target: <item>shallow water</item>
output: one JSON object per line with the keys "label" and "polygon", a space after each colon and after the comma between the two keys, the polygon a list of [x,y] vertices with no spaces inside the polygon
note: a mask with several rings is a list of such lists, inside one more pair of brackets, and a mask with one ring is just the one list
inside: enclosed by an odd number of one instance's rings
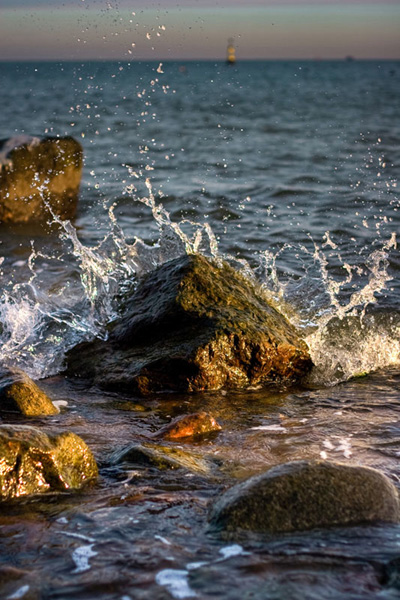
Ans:
{"label": "shallow water", "polygon": [[[5,597],[24,585],[30,585],[30,597],[63,598],[166,598],[170,597],[231,598],[249,597],[260,598],[396,598],[399,591],[395,578],[390,579],[390,563],[399,557],[400,526],[383,525],[270,536],[243,536],[237,540],[224,539],[208,529],[207,518],[209,506],[216,494],[235,482],[279,463],[295,459],[320,457],[372,466],[381,469],[395,482],[399,482],[400,417],[399,370],[391,369],[322,391],[293,390],[216,393],[166,397],[153,396],[140,406],[128,398],[90,391],[59,378],[42,383],[49,393],[69,403],[60,416],[43,419],[31,419],[31,423],[55,432],[65,428],[82,435],[93,450],[100,464],[100,481],[96,486],[79,494],[26,500],[2,507],[1,563],[19,570],[17,580],[5,572],[2,576]],[[115,450],[133,442],[151,440],[151,435],[172,417],[200,409],[211,411],[222,426],[222,431],[201,442],[168,443],[205,458],[209,469],[206,474],[183,469],[161,471],[131,464],[108,467],[106,458]]]}
{"label": "shallow water", "polygon": [[[28,421],[53,432],[72,430],[83,437],[95,454],[100,466],[99,484],[80,493],[23,500],[0,508],[0,592],[4,598],[88,599],[199,598],[389,599],[399,597],[400,526],[380,525],[267,537],[253,536],[226,541],[207,527],[208,508],[218,493],[235,482],[283,462],[305,458],[322,458],[377,467],[398,484],[400,475],[400,255],[396,245],[400,219],[397,183],[400,141],[399,62],[249,62],[230,68],[212,63],[118,64],[0,64],[1,137],[20,133],[74,135],[83,143],[86,160],[78,216],[74,224],[58,224],[47,234],[32,226],[0,228],[1,283],[0,318],[2,325],[0,360],[20,366],[40,381],[53,399],[67,402],[58,416]],[[81,340],[104,334],[104,325],[119,312],[118,296],[144,272],[188,250],[222,257],[263,283],[266,292],[302,333],[310,347],[316,367],[305,387],[196,394],[161,394],[143,400],[101,392],[60,376],[65,351]],[[206,471],[180,469],[162,471],[131,464],[110,467],[108,456],[126,444],[146,440],[173,417],[202,409],[211,412],[223,429],[200,442],[182,442],[177,445],[206,461]],[[27,422],[11,414],[2,422]]]}

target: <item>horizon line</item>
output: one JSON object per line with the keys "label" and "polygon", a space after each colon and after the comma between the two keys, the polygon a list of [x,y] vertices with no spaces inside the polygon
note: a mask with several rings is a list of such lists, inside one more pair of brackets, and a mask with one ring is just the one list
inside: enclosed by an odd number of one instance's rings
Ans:
{"label": "horizon line", "polygon": [[[123,62],[128,64],[132,63],[147,62],[161,62],[165,63],[188,62],[215,62],[226,63],[226,58],[216,57],[218,58],[203,58],[199,57],[191,58],[113,58],[86,58],[82,59],[74,58],[39,58],[0,58],[0,63],[33,63],[38,61],[51,63],[68,62],[72,63],[93,62]],[[400,61],[400,57],[387,57],[383,58],[375,57],[358,57],[351,55],[336,57],[289,57],[280,57],[272,58],[264,57],[242,58],[236,60],[235,64],[246,62],[269,62],[284,61],[321,62],[337,61],[350,62],[385,61],[391,62]]]}

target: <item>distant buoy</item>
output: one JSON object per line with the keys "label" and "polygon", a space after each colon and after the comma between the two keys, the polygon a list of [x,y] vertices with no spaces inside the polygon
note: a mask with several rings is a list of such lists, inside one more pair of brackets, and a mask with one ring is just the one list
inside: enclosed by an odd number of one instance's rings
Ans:
{"label": "distant buoy", "polygon": [[228,41],[227,52],[227,64],[231,65],[235,64],[236,60],[236,56],[234,44],[234,41],[231,37]]}

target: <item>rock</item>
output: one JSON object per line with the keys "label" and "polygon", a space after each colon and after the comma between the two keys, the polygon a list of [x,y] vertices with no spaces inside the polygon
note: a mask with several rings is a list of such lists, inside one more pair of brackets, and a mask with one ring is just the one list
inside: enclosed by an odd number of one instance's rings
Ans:
{"label": "rock", "polygon": [[23,415],[28,416],[52,415],[58,413],[59,411],[49,398],[22,370],[15,368],[0,367],[0,414],[4,412],[17,412]]}
{"label": "rock", "polygon": [[226,263],[213,261],[201,255],[187,255],[162,265],[141,281],[125,305],[125,314],[110,325],[108,340],[85,343],[70,351],[68,358],[68,374],[92,379],[100,387],[135,394],[144,394],[167,390],[191,392],[224,388],[244,388],[251,385],[261,385],[273,382],[294,381],[308,372],[312,365],[306,345],[297,335],[294,329],[278,311],[269,304],[259,289]]}
{"label": "rock", "polygon": [[333,526],[346,526],[377,521],[392,522],[400,522],[400,506],[398,493],[395,487],[385,475],[371,468],[320,461],[297,461],[278,466],[233,487],[222,495],[213,508],[210,519],[212,525],[228,532],[239,530],[248,530],[256,532],[286,532]]}
{"label": "rock", "polygon": [[175,419],[170,423],[161,428],[155,435],[155,437],[170,440],[179,440],[190,437],[199,437],[215,431],[220,431],[221,427],[212,416],[205,412],[200,412],[180,417]]}
{"label": "rock", "polygon": [[81,145],[71,137],[50,137],[41,139],[24,136],[0,140],[0,222],[9,223],[22,223],[47,220],[51,215],[46,203],[48,202],[55,214],[64,219],[73,217],[76,210],[83,163],[83,153]]}
{"label": "rock", "polygon": [[203,458],[192,453],[187,452],[175,447],[164,446],[146,443],[126,447],[117,451],[111,456],[110,463],[113,465],[124,463],[132,463],[137,466],[148,467],[154,467],[161,470],[170,469],[184,468],[190,471],[201,474],[209,474],[210,468],[209,464]]}
{"label": "rock", "polygon": [[0,425],[0,500],[6,500],[32,494],[37,494],[52,491],[57,492],[80,488],[89,481],[96,479],[98,474],[96,462],[91,452],[83,440],[73,433],[68,432],[55,436],[47,435],[42,431],[34,427],[18,425]]}

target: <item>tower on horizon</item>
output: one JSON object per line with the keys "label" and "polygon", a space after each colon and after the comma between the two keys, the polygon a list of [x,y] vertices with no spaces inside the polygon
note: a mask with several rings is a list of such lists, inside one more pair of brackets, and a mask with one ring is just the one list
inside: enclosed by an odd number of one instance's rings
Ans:
{"label": "tower on horizon", "polygon": [[233,38],[229,38],[228,42],[227,51],[227,64],[231,65],[235,64],[236,60],[236,56]]}

